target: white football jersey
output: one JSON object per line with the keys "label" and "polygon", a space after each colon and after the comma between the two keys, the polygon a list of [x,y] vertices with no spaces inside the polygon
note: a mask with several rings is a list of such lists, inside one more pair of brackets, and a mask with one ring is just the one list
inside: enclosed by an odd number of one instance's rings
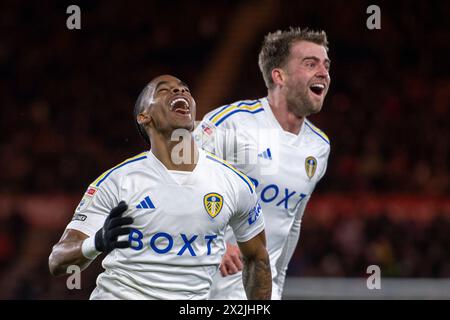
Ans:
{"label": "white football jersey", "polygon": [[[326,135],[306,119],[303,124],[298,135],[284,131],[274,115],[266,97],[258,100],[239,101],[216,109],[206,114],[203,120],[196,128],[194,134],[197,144],[206,150],[229,162],[235,167],[247,175],[254,183],[264,212],[265,228],[273,278],[272,299],[281,299],[287,267],[297,244],[302,216],[307,203],[317,183],[325,173],[330,149],[330,142]],[[214,278],[211,293],[211,299],[246,299],[245,293],[240,280],[241,273],[223,278],[218,272]],[[230,229],[227,233],[227,240],[233,241]]]}
{"label": "white football jersey", "polygon": [[[199,149],[200,154],[197,166],[185,179],[175,179],[162,163],[149,151],[127,160],[103,174],[89,186],[75,213],[73,220],[66,228],[78,230],[92,237],[102,226],[111,209],[123,199],[129,206],[123,217],[133,217],[132,232],[129,236],[131,248],[114,250],[106,256],[102,263],[105,270],[97,279],[97,286],[91,295],[91,299],[207,299],[214,274],[217,270],[225,250],[224,234],[227,226],[231,226],[239,241],[245,242],[265,229],[261,210],[253,184],[247,177],[222,160]],[[123,236],[118,240],[125,240],[127,236]]]}

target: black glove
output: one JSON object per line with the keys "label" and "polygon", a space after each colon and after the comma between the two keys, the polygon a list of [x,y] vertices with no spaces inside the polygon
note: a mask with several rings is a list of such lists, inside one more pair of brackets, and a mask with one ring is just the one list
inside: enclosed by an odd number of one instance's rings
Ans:
{"label": "black glove", "polygon": [[122,217],[122,215],[128,208],[127,204],[122,200],[117,206],[110,211],[110,213],[106,219],[102,228],[96,232],[95,237],[95,246],[97,251],[108,253],[116,248],[126,248],[130,247],[130,241],[117,241],[119,235],[130,235],[132,228],[128,227],[121,228],[122,226],[132,224],[134,220],[130,217]]}

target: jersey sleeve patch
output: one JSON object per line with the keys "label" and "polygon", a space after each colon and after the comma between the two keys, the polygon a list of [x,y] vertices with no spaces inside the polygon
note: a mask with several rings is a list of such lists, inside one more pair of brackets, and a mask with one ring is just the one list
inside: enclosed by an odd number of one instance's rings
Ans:
{"label": "jersey sleeve patch", "polygon": [[[88,207],[94,196],[97,193],[98,189],[97,187],[93,186],[89,186],[86,191],[78,206],[77,207],[76,212],[81,212]],[[84,218],[84,220],[76,219],[73,220],[78,220],[83,221],[87,218]]]}

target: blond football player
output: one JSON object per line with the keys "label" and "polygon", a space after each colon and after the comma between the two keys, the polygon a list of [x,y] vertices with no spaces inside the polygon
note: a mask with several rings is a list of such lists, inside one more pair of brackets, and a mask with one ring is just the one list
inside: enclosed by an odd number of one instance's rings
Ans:
{"label": "blond football player", "polygon": [[[325,32],[317,32],[304,29],[292,28],[286,31],[277,31],[266,36],[259,56],[259,66],[268,90],[267,96],[256,100],[239,101],[218,108],[206,114],[201,123],[196,128],[194,135],[198,143],[205,149],[228,161],[251,178],[255,185],[264,213],[268,249],[270,257],[273,281],[272,299],[281,299],[288,264],[296,247],[299,237],[302,218],[307,204],[316,185],[325,173],[330,150],[330,142],[327,136],[307,119],[309,115],[318,113],[321,109],[330,84],[330,60],[328,56],[327,38]],[[241,252],[236,245],[236,239],[230,229],[227,234],[227,250],[220,267],[220,272],[214,278],[211,299],[245,299],[246,295],[241,282],[242,272]]]}

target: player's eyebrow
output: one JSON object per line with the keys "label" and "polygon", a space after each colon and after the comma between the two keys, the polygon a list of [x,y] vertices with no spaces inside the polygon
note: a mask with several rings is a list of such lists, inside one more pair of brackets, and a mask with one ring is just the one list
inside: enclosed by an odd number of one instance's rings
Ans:
{"label": "player's eyebrow", "polygon": [[155,88],[155,91],[158,91],[156,90],[160,87],[158,86],[164,85],[170,83],[167,81],[162,81],[160,82],[159,82]]}
{"label": "player's eyebrow", "polygon": [[[163,85],[167,85],[171,82],[167,81],[162,81],[158,83],[155,89],[156,92],[157,90],[159,87],[159,86]],[[179,85],[180,84],[188,89],[189,89],[189,87],[185,82],[181,81],[179,81]]]}
{"label": "player's eyebrow", "polygon": [[180,80],[180,84],[185,87],[189,89],[189,87],[185,82],[181,81]]}
{"label": "player's eyebrow", "polygon": [[[302,63],[305,60],[309,60],[309,59],[313,60],[317,62],[320,62],[320,59],[318,57],[314,56],[307,56],[302,59]],[[328,65],[332,64],[331,63],[331,60],[329,58],[325,58],[324,62],[329,64]]]}

